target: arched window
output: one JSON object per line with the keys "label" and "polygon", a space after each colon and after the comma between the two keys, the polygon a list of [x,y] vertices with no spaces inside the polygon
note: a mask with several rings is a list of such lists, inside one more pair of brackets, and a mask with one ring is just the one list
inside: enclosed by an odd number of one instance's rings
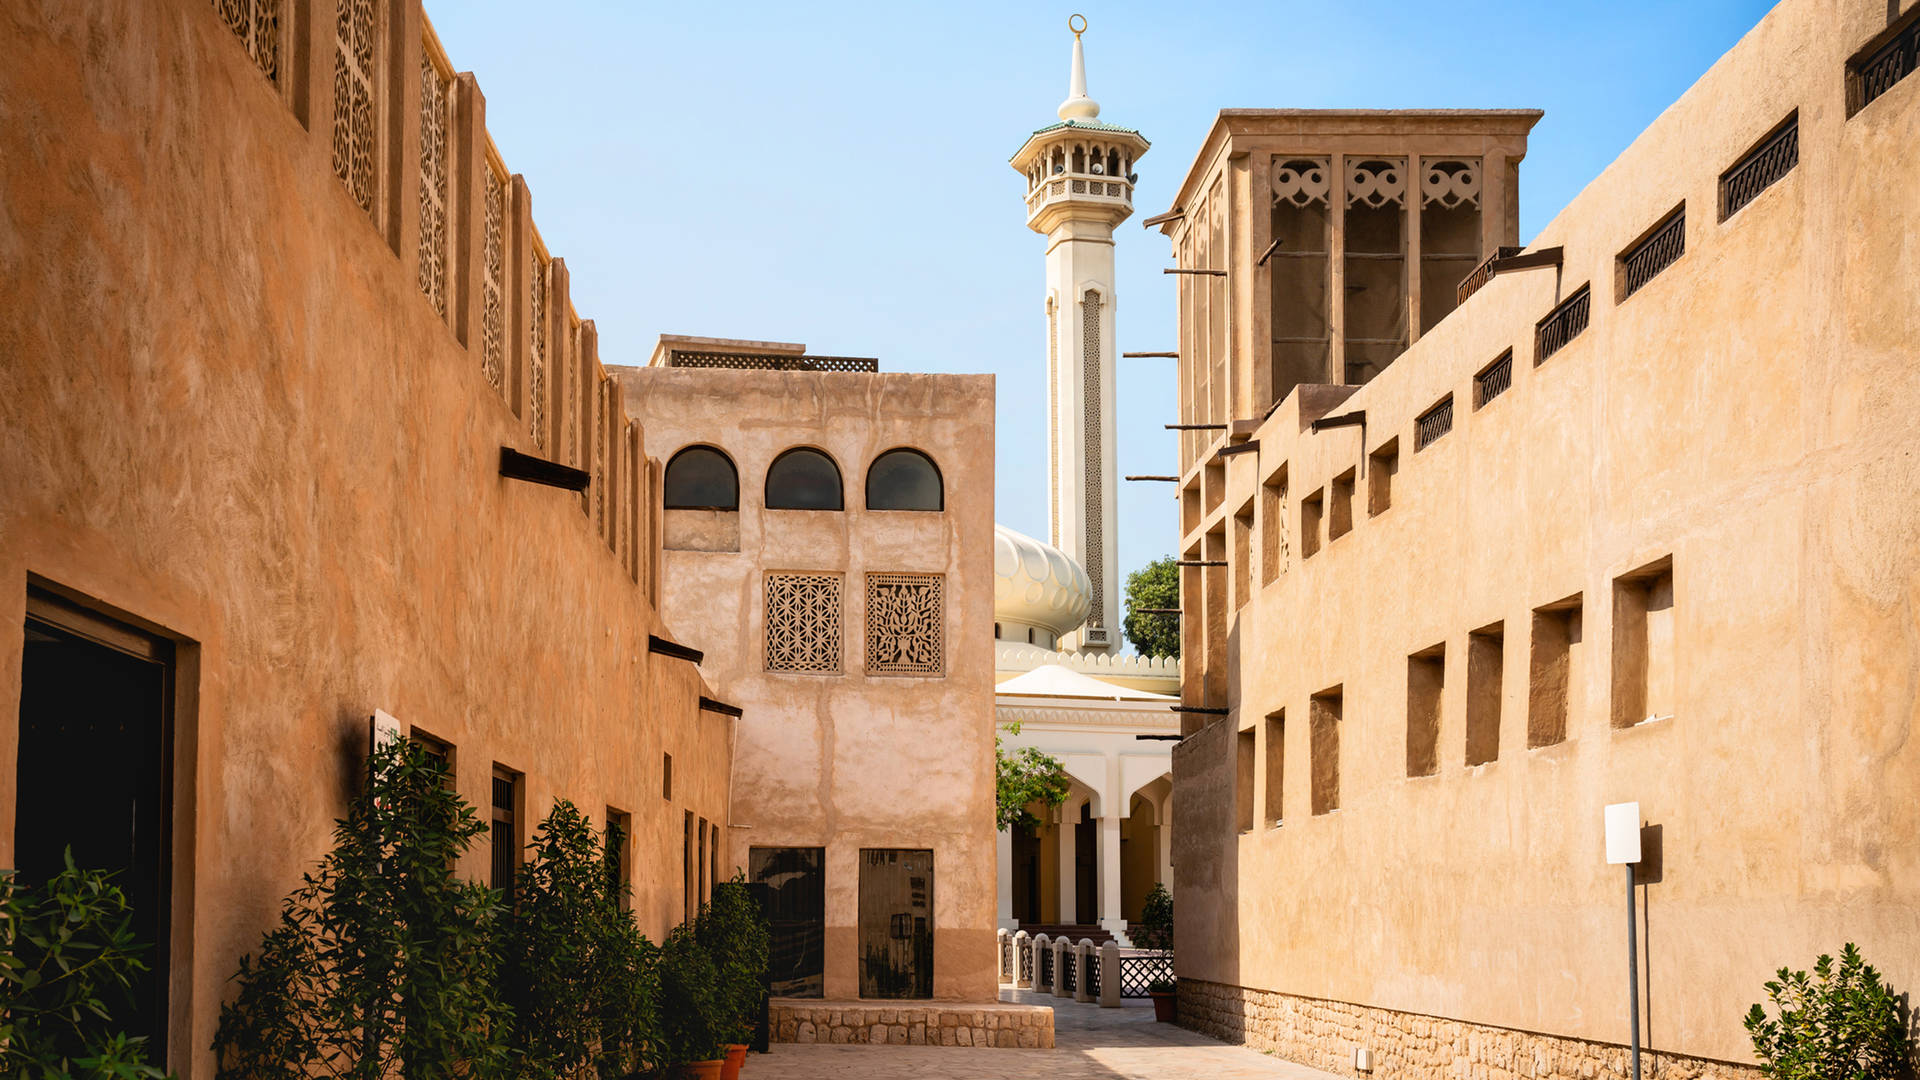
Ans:
{"label": "arched window", "polygon": [[765,504],[768,509],[839,510],[844,509],[842,476],[834,461],[826,454],[818,450],[803,447],[788,450],[775,459],[767,473],[765,485]]}
{"label": "arched window", "polygon": [[684,448],[671,458],[665,468],[663,482],[663,504],[665,509],[737,510],[739,485],[735,465],[725,453],[711,446],[696,445]]}
{"label": "arched window", "polygon": [[941,474],[930,458],[916,450],[899,447],[879,455],[869,467],[866,482],[866,506],[870,510],[944,511],[944,494]]}

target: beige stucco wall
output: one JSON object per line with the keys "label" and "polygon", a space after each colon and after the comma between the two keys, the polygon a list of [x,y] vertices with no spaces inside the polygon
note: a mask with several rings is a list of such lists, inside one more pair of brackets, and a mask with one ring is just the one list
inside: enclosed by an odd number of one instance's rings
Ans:
{"label": "beige stucco wall", "polygon": [[[610,546],[572,494],[499,477],[500,447],[531,449],[527,422],[483,378],[478,357],[430,307],[416,284],[414,200],[404,178],[384,202],[395,243],[372,225],[330,169],[331,53],[284,53],[289,79],[303,54],[313,64],[301,102],[284,99],[202,0],[9,5],[0,26],[0,261],[10,300],[0,312],[0,810],[0,865],[11,865],[24,601],[29,580],[46,582],[179,641],[180,677],[175,756],[172,1065],[181,1075],[212,1076],[208,1047],[230,976],[328,845],[364,753],[368,714],[381,708],[454,744],[460,793],[485,808],[494,761],[525,773],[523,832],[566,796],[599,821],[609,804],[633,815],[636,909],[655,938],[681,917],[681,813],[725,823],[729,720],[695,710],[703,685],[691,664],[647,654],[647,633],[661,631],[624,538]],[[418,7],[396,3],[395,29],[418,58]],[[525,349],[514,349],[503,383],[525,388]],[[418,94],[418,66],[404,66],[387,89]],[[661,753],[675,756],[674,798],[660,795]],[[461,863],[476,878],[487,874],[485,841]],[[598,364],[561,340],[553,363]],[[327,28],[331,3],[297,8]],[[305,42],[310,24],[287,16],[289,34]],[[408,143],[391,160],[418,161]]]}
{"label": "beige stucco wall", "polygon": [[[1541,233],[1533,247],[1565,246],[1565,267],[1501,275],[1351,398],[1301,414],[1298,393],[1253,433],[1260,450],[1226,459],[1226,497],[1184,536],[1190,551],[1286,469],[1287,572],[1263,586],[1258,531],[1211,576],[1205,602],[1226,636],[1225,716],[1197,731],[1174,753],[1181,978],[1586,1040],[1625,1041],[1623,872],[1603,861],[1601,806],[1634,799],[1662,839],[1661,876],[1641,890],[1645,1041],[1659,1050],[1739,1062],[1751,1060],[1740,1018],[1773,970],[1855,941],[1900,991],[1920,986],[1920,743],[1915,739],[1920,583],[1920,476],[1910,452],[1920,396],[1915,364],[1920,78],[1909,78],[1850,120],[1844,108],[1844,62],[1888,21],[1878,0],[1790,0],[1774,10]],[[1671,556],[1673,716],[1623,729],[1611,725],[1615,578]],[[1564,743],[1527,749],[1530,613],[1576,593],[1583,598],[1583,634]],[[1301,502],[1396,437],[1401,451],[1389,511],[1368,517],[1363,479],[1352,532],[1300,557]],[[1285,712],[1284,825],[1236,833],[1234,737],[1279,712]],[[1468,634],[1498,622],[1506,632],[1497,761],[1464,764]],[[1718,175],[1797,108],[1800,164],[1728,221],[1718,221]],[[1446,651],[1437,776],[1407,777],[1408,656],[1439,643]],[[1685,199],[1688,251],[1631,299],[1616,298],[1615,257]],[[1309,813],[1309,698],[1341,688],[1339,810]],[[1563,297],[1592,282],[1592,327],[1535,368],[1533,326]],[[1475,411],[1472,376],[1512,347],[1513,388]],[[1416,454],[1413,419],[1451,393],[1454,429]],[[1327,411],[1365,410],[1367,425],[1306,432],[1304,422]],[[1255,573],[1246,607],[1220,610],[1242,565]],[[1189,702],[1208,693],[1190,670]]]}
{"label": "beige stucco wall", "polygon": [[[749,847],[822,846],[826,848],[826,999],[858,997],[857,940],[860,848],[931,848],[934,853],[934,996],[941,999],[990,1000],[995,996],[994,922],[992,542],[993,379],[989,376],[790,372],[650,367],[617,371],[629,410],[647,426],[651,454],[663,465],[683,446],[700,442],[724,449],[738,469],[742,497],[733,521],[690,527],[662,561],[662,610],[677,639],[706,652],[702,671],[743,708],[732,781],[734,822],[722,869],[745,868]],[[946,674],[938,678],[865,674],[864,578],[867,571],[944,574]],[[775,673],[765,670],[764,577],[769,570],[843,573],[841,675]],[[944,476],[945,512],[867,511],[864,496],[867,465],[886,449],[915,447],[931,457]],[[841,468],[844,511],[767,510],[764,480],[773,458],[795,445],[825,450]],[[737,551],[713,550],[716,532],[737,532]]]}

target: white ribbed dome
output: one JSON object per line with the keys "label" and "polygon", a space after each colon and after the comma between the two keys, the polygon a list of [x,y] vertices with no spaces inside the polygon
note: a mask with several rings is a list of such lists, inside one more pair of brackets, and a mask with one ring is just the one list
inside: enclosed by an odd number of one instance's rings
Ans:
{"label": "white ribbed dome", "polygon": [[996,523],[994,546],[995,595],[994,612],[996,621],[1035,626],[1059,636],[1081,626],[1090,611],[1090,582],[1084,569],[1057,548]]}

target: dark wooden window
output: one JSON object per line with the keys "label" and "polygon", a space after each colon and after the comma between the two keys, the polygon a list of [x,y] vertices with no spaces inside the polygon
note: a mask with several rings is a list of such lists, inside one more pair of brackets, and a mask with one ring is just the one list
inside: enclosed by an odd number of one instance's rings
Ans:
{"label": "dark wooden window", "polygon": [[739,486],[737,470],[729,457],[715,447],[695,445],[682,449],[671,458],[665,468],[662,483],[664,509],[697,509],[734,511],[738,509]]}
{"label": "dark wooden window", "polygon": [[698,820],[696,846],[696,898],[698,906],[703,906],[710,897],[709,886],[709,826],[707,820],[703,817]]}
{"label": "dark wooden window", "polygon": [[690,920],[696,912],[697,908],[694,850],[695,818],[691,811],[685,811],[683,827],[683,920]]}
{"label": "dark wooden window", "polygon": [[1724,221],[1793,169],[1798,161],[1797,111],[1719,178],[1719,218]]}
{"label": "dark wooden window", "polygon": [[830,456],[816,449],[802,447],[788,450],[776,458],[768,470],[764,492],[765,506],[770,509],[843,510],[843,484],[840,471]]}
{"label": "dark wooden window", "polygon": [[1622,276],[1622,299],[1631,296],[1684,254],[1686,234],[1686,217],[1684,203],[1642,240],[1621,256]]}
{"label": "dark wooden window", "polygon": [[1535,365],[1543,362],[1565,346],[1588,327],[1590,319],[1590,286],[1583,285],[1538,323],[1536,328]]}
{"label": "dark wooden window", "polygon": [[673,760],[670,754],[663,753],[662,792],[663,798],[671,800],[673,793]]}
{"label": "dark wooden window", "polygon": [[511,910],[515,901],[515,876],[519,864],[520,846],[517,815],[520,774],[496,764],[494,768],[491,787],[491,886],[502,892],[504,905]]}
{"label": "dark wooden window", "polygon": [[861,849],[859,893],[860,996],[864,998],[931,998],[933,981],[934,858],[931,850],[901,849]]}
{"label": "dark wooden window", "polygon": [[1474,408],[1480,408],[1510,388],[1512,373],[1512,350],[1508,349],[1498,358],[1475,376]]}
{"label": "dark wooden window", "polygon": [[1885,93],[1920,66],[1920,9],[1914,9],[1903,22],[1879,37],[1848,64],[1847,73],[1848,114],[1850,118]]}
{"label": "dark wooden window", "polygon": [[115,1022],[129,1034],[149,1038],[149,1061],[166,1061],[172,876],[171,834],[175,647],[171,641],[106,618],[54,594],[29,587],[20,668],[13,865],[23,884],[40,885],[63,871],[69,850],[77,867],[112,871],[130,906],[128,925],[149,969],[133,979],[131,1007]]}
{"label": "dark wooden window", "polygon": [[629,878],[629,854],[631,843],[631,815],[611,807],[606,807],[606,824],[603,840],[604,855],[608,882],[622,911],[631,908],[631,884]]}
{"label": "dark wooden window", "polygon": [[754,847],[749,851],[748,874],[750,881],[765,888],[766,915],[771,929],[770,991],[776,997],[822,998],[824,991],[824,848],[815,847]]}
{"label": "dark wooden window", "polygon": [[1425,412],[1416,419],[1415,446],[1416,452],[1423,450],[1451,430],[1453,423],[1453,399],[1450,393],[1448,396]]}

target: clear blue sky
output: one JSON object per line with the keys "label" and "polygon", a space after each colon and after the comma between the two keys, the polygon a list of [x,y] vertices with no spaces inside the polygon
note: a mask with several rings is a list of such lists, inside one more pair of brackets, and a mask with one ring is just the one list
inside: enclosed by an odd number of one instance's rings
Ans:
{"label": "clear blue sky", "polygon": [[[1300,3],[961,3],[930,5],[520,3],[427,0],[430,15],[456,69],[474,71],[488,102],[488,126],[509,168],[526,176],[544,240],[569,263],[575,307],[598,326],[603,360],[639,364],[660,332],[800,341],[816,352],[879,357],[884,371],[991,372],[998,376],[997,519],[1037,537],[1046,535],[1043,238],[1024,228],[1023,181],[1005,162],[1030,130],[1053,121],[1068,82],[1070,12],[1086,13],[1089,88],[1105,120],[1139,128],[1154,145],[1140,163],[1135,217],[1118,230],[1118,337],[1122,350],[1170,350],[1175,330],[1167,241],[1137,224],[1166,205],[1220,107],[1542,107],[1520,175],[1524,243],[1771,6],[1759,0]],[[1119,463],[1122,473],[1174,472],[1172,361],[1119,360]],[[1173,550],[1176,522],[1167,485],[1122,484],[1120,558],[1125,570]]]}

